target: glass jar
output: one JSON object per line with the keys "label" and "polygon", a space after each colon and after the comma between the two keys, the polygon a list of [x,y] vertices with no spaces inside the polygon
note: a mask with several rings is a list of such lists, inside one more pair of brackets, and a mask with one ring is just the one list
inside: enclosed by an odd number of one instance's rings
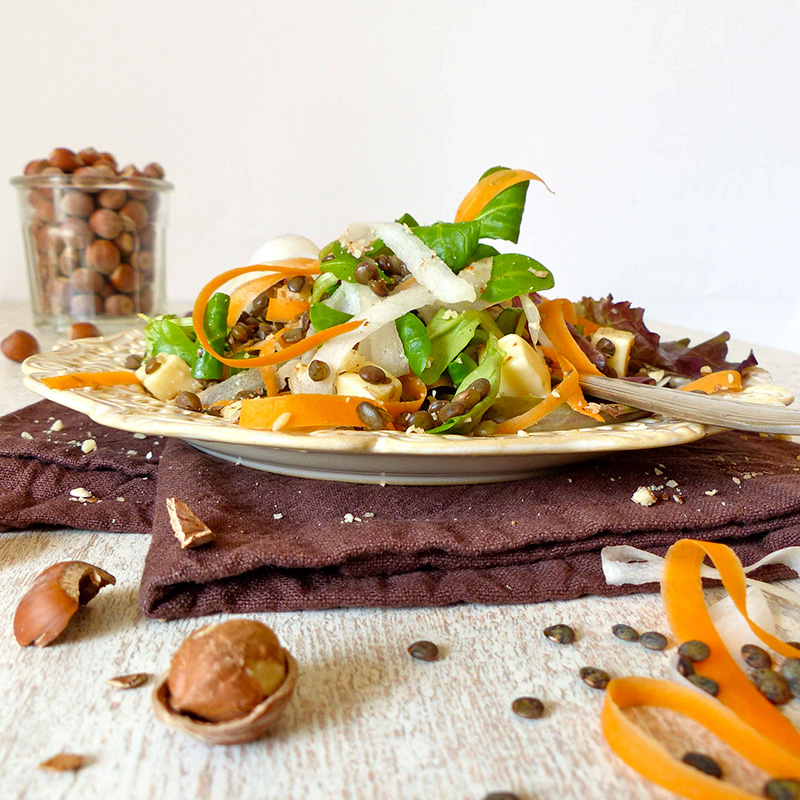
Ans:
{"label": "glass jar", "polygon": [[136,322],[138,313],[153,315],[163,312],[165,300],[165,236],[168,216],[167,199],[173,185],[167,181],[144,177],[112,178],[64,174],[20,176],[10,180],[18,192],[34,321],[37,327],[53,327],[63,332],[75,321],[103,322],[103,329],[129,327]]}

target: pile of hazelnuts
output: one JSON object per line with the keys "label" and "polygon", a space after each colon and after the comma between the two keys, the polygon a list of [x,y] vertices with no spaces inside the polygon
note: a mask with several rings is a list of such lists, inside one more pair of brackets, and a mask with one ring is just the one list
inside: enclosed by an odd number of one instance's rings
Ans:
{"label": "pile of hazelnuts", "polygon": [[152,163],[139,170],[133,164],[120,169],[113,154],[89,148],[76,152],[65,148],[55,148],[46,159],[33,160],[26,165],[23,175],[34,180],[27,181],[27,202],[30,210],[24,227],[29,258],[35,271],[34,290],[37,303],[45,314],[66,315],[79,319],[89,319],[100,316],[125,316],[140,312],[151,313],[154,304],[157,230],[156,224],[160,185],[165,173],[160,164]]}

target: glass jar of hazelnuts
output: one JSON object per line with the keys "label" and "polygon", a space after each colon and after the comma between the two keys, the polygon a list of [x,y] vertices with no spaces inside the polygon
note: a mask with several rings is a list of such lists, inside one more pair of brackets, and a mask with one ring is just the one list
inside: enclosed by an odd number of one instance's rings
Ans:
{"label": "glass jar of hazelnuts", "polygon": [[167,196],[174,186],[165,180],[161,165],[149,164],[141,171],[132,165],[120,169],[111,153],[100,153],[90,147],[77,153],[65,148],[56,148],[47,159],[30,161],[22,176],[11,179],[18,190],[34,320],[37,327],[53,327],[62,332],[74,321],[101,320],[103,329],[130,326],[139,312],[151,315],[163,312],[164,288],[165,236],[167,221]]}

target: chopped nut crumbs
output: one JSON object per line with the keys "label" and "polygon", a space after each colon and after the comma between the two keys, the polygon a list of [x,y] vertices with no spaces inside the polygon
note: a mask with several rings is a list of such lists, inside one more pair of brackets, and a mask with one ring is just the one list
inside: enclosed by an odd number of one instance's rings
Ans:
{"label": "chopped nut crumbs", "polygon": [[362,515],[366,518],[371,518],[375,516],[376,515],[372,512],[366,512]]}
{"label": "chopped nut crumbs", "polygon": [[92,492],[82,487],[76,487],[78,488],[71,489],[69,493],[72,496],[78,498],[87,498],[92,496]]}
{"label": "chopped nut crumbs", "polygon": [[737,478],[739,477],[734,476],[733,478],[732,476],[732,480],[735,484],[740,485],[741,483],[741,479]]}
{"label": "chopped nut crumbs", "polygon": [[126,455],[131,456],[133,456],[138,455],[138,451],[130,449],[132,450],[126,450]]}
{"label": "chopped nut crumbs", "polygon": [[700,368],[700,372],[705,375],[709,374],[712,372],[712,368],[708,365],[704,365],[704,366]]}
{"label": "chopped nut crumbs", "polygon": [[60,419],[56,419],[49,428],[50,431],[57,432],[64,430],[64,424]]}
{"label": "chopped nut crumbs", "polygon": [[631,495],[631,500],[635,503],[645,507],[651,506],[657,502],[657,499],[653,492],[649,487],[641,486]]}
{"label": "chopped nut crumbs", "polygon": [[346,513],[344,516],[342,521],[345,523],[352,523],[354,520],[354,515],[350,513]]}
{"label": "chopped nut crumbs", "polygon": [[20,433],[20,437],[26,440],[33,440],[34,437],[28,432],[24,431]]}
{"label": "chopped nut crumbs", "polygon": [[708,496],[713,496],[717,494],[718,493],[718,489],[714,489],[705,491],[704,494]]}
{"label": "chopped nut crumbs", "polygon": [[280,431],[283,428],[288,424],[291,418],[291,413],[287,411],[278,416],[272,424],[271,429],[274,432]]}
{"label": "chopped nut crumbs", "polygon": [[275,520],[279,520],[282,519],[284,515],[281,513],[274,513],[273,515],[273,519]]}
{"label": "chopped nut crumbs", "polygon": [[665,485],[670,488],[675,488],[679,485],[678,484],[675,480],[668,480]]}
{"label": "chopped nut crumbs", "polygon": [[140,433],[134,433],[132,438],[141,439],[145,439],[148,437],[144,434]]}
{"label": "chopped nut crumbs", "polygon": [[654,468],[654,472],[656,476],[658,476],[663,475],[663,471],[657,468]]}
{"label": "chopped nut crumbs", "polygon": [[83,453],[87,454],[97,450],[97,442],[93,439],[85,439],[81,444],[81,449]]}

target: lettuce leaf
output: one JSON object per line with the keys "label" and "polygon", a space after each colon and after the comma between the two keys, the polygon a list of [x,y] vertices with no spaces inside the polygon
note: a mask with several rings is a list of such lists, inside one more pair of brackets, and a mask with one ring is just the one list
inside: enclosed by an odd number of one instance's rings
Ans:
{"label": "lettuce leaf", "polygon": [[465,434],[470,432],[480,421],[483,415],[494,403],[499,389],[501,369],[504,358],[504,354],[499,347],[497,340],[493,334],[489,336],[478,366],[466,375],[457,386],[456,393],[464,390],[477,379],[485,378],[489,381],[491,388],[487,396],[464,414],[453,418],[429,431],[434,434],[453,433]]}
{"label": "lettuce leaf", "polygon": [[553,288],[554,280],[550,271],[536,260],[527,256],[515,254],[504,254],[493,257],[491,277],[480,299],[490,303],[496,303],[511,299],[519,295],[524,295]]}
{"label": "lettuce leaf", "polygon": [[723,332],[696,346],[690,346],[688,340],[662,342],[659,335],[649,330],[643,322],[644,309],[632,306],[629,301],[615,302],[611,294],[599,300],[586,297],[574,305],[578,314],[601,326],[607,326],[633,333],[635,337],[629,367],[629,375],[642,369],[662,369],[671,374],[695,379],[701,376],[701,368],[708,365],[712,370],[733,369],[741,372],[745,367],[757,365],[753,350],[744,361],[736,363],[727,361],[727,343],[730,338],[729,332]]}
{"label": "lettuce leaf", "polygon": [[434,383],[471,341],[481,321],[479,312],[470,310],[459,314],[441,308],[429,323],[426,330],[431,347],[426,366],[419,377],[428,385]]}
{"label": "lettuce leaf", "polygon": [[[516,244],[518,242],[529,182],[525,181],[505,189],[492,199],[478,214],[475,219],[480,222],[480,238],[488,238],[505,240]],[[482,175],[481,179],[504,168],[495,167],[488,170]]]}
{"label": "lettuce leaf", "polygon": [[147,322],[144,332],[146,347],[146,355],[153,356],[160,353],[173,354],[178,356],[194,369],[199,349],[193,329],[191,317],[179,318],[174,315],[164,315],[153,318],[140,315]]}
{"label": "lettuce leaf", "polygon": [[352,315],[346,313],[332,308],[321,302],[317,302],[309,309],[309,319],[315,330],[318,332],[343,323],[351,319]]}
{"label": "lettuce leaf", "polygon": [[477,221],[466,221],[457,223],[438,222],[432,225],[412,228],[412,232],[430,248],[456,273],[471,263],[471,257],[478,246],[481,230],[481,223]]}
{"label": "lettuce leaf", "polygon": [[412,312],[408,312],[394,322],[396,326],[407,360],[412,371],[418,376],[422,376],[426,368],[431,351],[431,342],[425,324]]}

